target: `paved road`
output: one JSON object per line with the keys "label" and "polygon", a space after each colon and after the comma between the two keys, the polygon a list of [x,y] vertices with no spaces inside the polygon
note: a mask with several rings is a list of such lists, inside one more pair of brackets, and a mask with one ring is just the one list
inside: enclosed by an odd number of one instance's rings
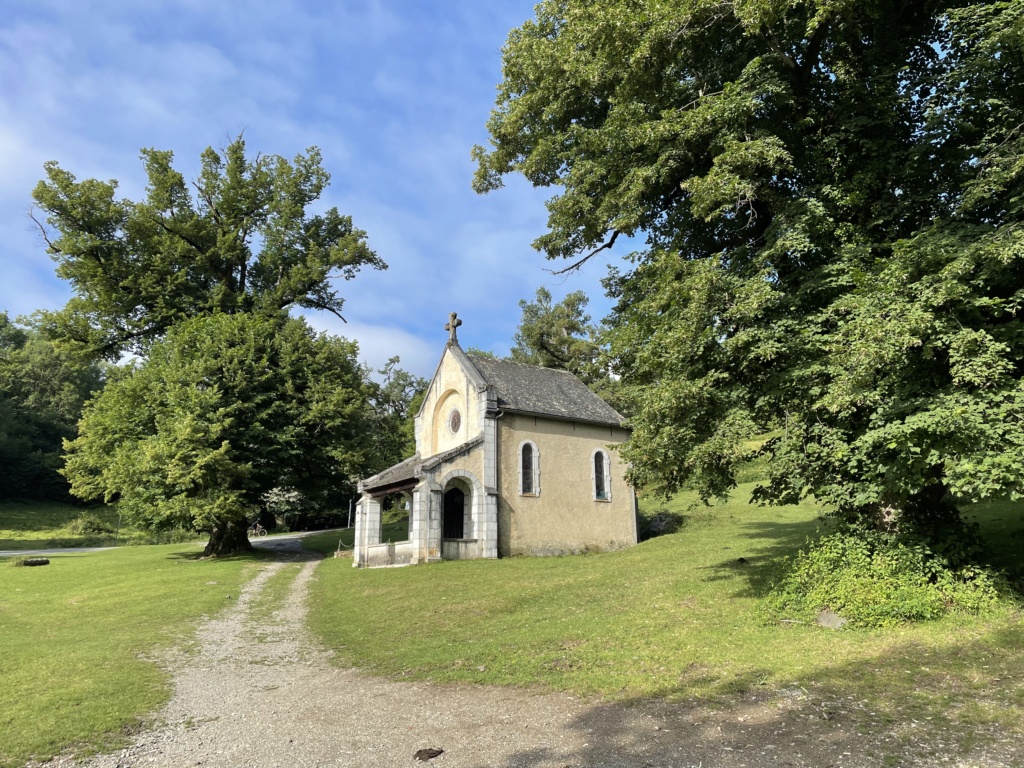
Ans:
{"label": "paved road", "polygon": [[[253,539],[252,543],[257,547],[273,551],[280,550],[289,551],[301,549],[299,540],[307,536],[345,529],[330,529],[323,531],[314,531],[272,535],[262,538]],[[0,557],[27,556],[39,556],[89,553],[109,550],[117,547],[67,547],[63,548],[25,550],[12,550],[0,551]]]}

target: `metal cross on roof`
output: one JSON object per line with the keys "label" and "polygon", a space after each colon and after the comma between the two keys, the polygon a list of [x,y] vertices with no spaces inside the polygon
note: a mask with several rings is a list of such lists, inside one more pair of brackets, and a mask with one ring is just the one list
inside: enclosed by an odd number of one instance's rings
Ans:
{"label": "metal cross on roof", "polygon": [[457,313],[451,311],[449,318],[449,322],[443,327],[450,333],[449,344],[458,344],[457,333],[457,327],[462,325],[463,321],[457,318]]}

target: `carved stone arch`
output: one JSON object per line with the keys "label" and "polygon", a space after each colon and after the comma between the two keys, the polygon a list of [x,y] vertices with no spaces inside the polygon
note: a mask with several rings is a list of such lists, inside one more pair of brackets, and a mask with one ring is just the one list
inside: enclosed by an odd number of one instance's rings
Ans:
{"label": "carved stone arch", "polygon": [[443,495],[453,487],[459,487],[463,492],[468,491],[466,523],[464,527],[463,537],[469,539],[476,538],[481,527],[484,508],[484,497],[483,486],[473,473],[462,469],[453,469],[440,478],[439,484]]}
{"label": "carved stone arch", "polygon": [[[454,408],[462,409],[463,394],[454,388],[449,388],[439,395],[436,402],[432,414],[430,455],[437,453],[445,431],[449,430],[449,412]],[[460,414],[460,421],[465,421],[466,414]]]}

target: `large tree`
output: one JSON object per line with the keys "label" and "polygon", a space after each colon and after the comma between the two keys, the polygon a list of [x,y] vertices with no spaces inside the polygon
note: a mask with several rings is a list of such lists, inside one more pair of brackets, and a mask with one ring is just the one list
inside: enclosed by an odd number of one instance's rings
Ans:
{"label": "large tree", "polygon": [[523,299],[519,303],[522,313],[514,338],[514,345],[510,351],[510,359],[519,362],[567,371],[577,376],[600,396],[620,410],[627,406],[619,394],[619,382],[609,374],[607,357],[600,341],[601,329],[593,323],[586,311],[589,300],[583,291],[570,292],[560,302],[554,302],[550,291],[543,286],[537,289],[534,302]]}
{"label": "large tree", "polygon": [[1024,326],[1024,1],[993,2],[785,0],[548,0],[538,4],[536,18],[512,32],[504,52],[504,78],[489,126],[493,147],[478,150],[477,191],[493,189],[512,171],[559,191],[549,202],[549,230],[535,245],[574,268],[628,234],[647,238],[631,269],[612,273],[607,284],[617,303],[610,320],[612,359],[628,390],[636,429],[624,451],[635,481],[671,491],[689,483],[708,495],[728,492],[750,430],[779,425],[783,435],[768,445],[773,475],[758,496],[784,503],[809,492],[855,518],[936,520],[952,513],[949,500],[1024,494]]}
{"label": "large tree", "polygon": [[585,379],[593,377],[599,350],[596,339],[597,329],[585,311],[589,300],[583,291],[572,292],[559,302],[555,303],[551,294],[544,286],[536,290],[535,301],[523,299],[519,303],[522,313],[509,357],[514,361],[569,371]]}
{"label": "large tree", "polygon": [[146,358],[123,367],[88,406],[79,426],[79,437],[68,443],[65,473],[76,496],[114,503],[129,521],[154,529],[184,526],[209,533],[208,556],[248,550],[247,527],[263,508],[266,495],[276,489],[296,493],[313,504],[324,505],[353,490],[351,480],[384,467],[371,438],[375,419],[368,402],[373,389],[357,359],[355,342],[315,333],[301,320],[273,314],[237,313],[195,318],[175,325],[163,340],[151,344]]}
{"label": "large tree", "polygon": [[76,294],[63,310],[45,315],[48,333],[68,345],[115,360],[125,352],[144,353],[149,344],[181,320],[209,313],[248,311],[277,312],[294,306],[340,313],[344,302],[330,282],[335,279],[351,279],[363,265],[384,269],[384,263],[367,247],[364,234],[334,208],[315,215],[306,210],[320,198],[329,180],[316,147],[292,160],[263,154],[248,159],[241,136],[220,152],[210,148],[202,153],[200,175],[190,184],[172,167],[173,153],[149,149],[141,152],[149,182],[144,201],[116,199],[117,181],[80,181],[53,161],[46,164],[47,179],[39,183],[33,195],[47,222],[39,223],[60,276],[70,282]]}

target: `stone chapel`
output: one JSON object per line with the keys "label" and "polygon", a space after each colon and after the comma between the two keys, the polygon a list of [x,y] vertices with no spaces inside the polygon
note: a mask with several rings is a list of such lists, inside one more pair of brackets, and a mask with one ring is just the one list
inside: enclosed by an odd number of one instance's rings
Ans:
{"label": "stone chapel", "polygon": [[[622,417],[571,373],[470,354],[460,348],[455,330],[462,323],[453,312],[447,325],[449,339],[415,420],[416,454],[361,483],[355,526],[354,566],[379,567],[458,559],[493,558],[521,555],[550,555],[612,550],[637,543],[635,493],[625,480],[625,466],[610,446],[622,443],[629,436]],[[381,543],[381,514],[384,497],[400,493],[410,507],[408,541]]]}

